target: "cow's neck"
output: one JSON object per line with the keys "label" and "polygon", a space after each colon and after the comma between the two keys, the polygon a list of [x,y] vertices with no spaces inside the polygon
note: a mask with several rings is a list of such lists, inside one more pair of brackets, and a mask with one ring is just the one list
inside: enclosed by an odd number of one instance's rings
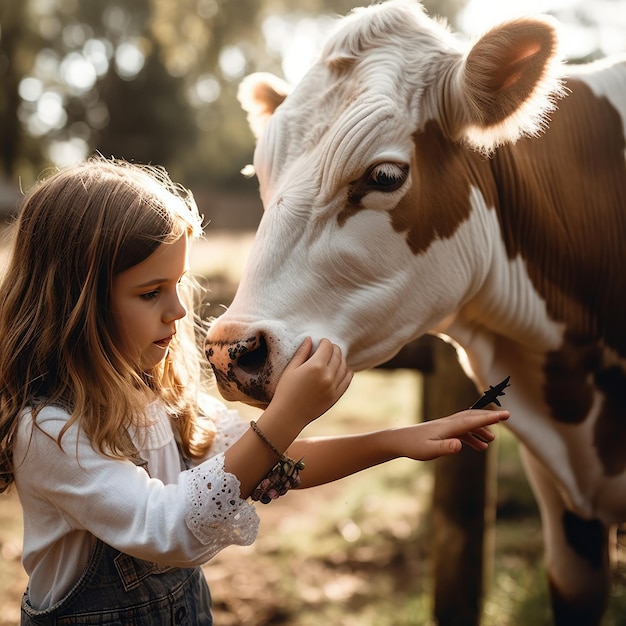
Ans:
{"label": "cow's neck", "polygon": [[[626,314],[626,293],[616,293],[616,286],[623,284],[621,277],[609,274],[619,266],[609,261],[623,254],[623,237],[626,230],[626,179],[624,175],[624,132],[618,112],[599,100],[581,83],[554,115],[550,129],[541,139],[525,140],[497,152],[491,164],[498,192],[496,210],[508,258],[522,258],[534,289],[545,299],[549,316],[566,324],[570,333],[583,338],[600,337],[621,355],[626,358],[626,338],[621,330]],[[592,127],[579,122],[585,115],[604,122]]]}

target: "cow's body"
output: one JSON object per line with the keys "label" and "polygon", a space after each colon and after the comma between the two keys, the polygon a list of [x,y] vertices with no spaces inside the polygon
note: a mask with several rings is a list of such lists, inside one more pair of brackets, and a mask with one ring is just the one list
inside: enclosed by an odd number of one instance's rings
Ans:
{"label": "cow's body", "polygon": [[427,332],[439,332],[462,346],[467,370],[482,387],[512,375],[506,405],[512,414],[509,425],[523,445],[526,466],[541,506],[556,620],[559,624],[596,624],[603,610],[608,578],[607,528],[626,519],[626,178],[624,129],[626,125],[626,61],[573,69],[565,80],[567,94],[550,114],[549,131],[536,135],[560,85],[551,75],[556,66],[554,31],[547,23],[521,20],[490,32],[467,51],[416,7],[400,0],[351,17],[329,43],[321,59],[286,100],[258,83],[248,83],[255,105],[247,104],[259,139],[255,160],[265,210],[246,271],[232,306],[210,329],[207,350],[224,396],[262,405],[271,398],[278,376],[304,336],[327,337],[343,347],[353,368],[364,369],[388,360],[407,342]]}

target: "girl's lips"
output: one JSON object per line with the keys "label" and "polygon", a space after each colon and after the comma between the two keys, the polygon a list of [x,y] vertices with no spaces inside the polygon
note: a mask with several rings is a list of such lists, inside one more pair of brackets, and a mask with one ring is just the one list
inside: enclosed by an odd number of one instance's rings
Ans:
{"label": "girl's lips", "polygon": [[170,336],[154,342],[153,341],[154,345],[155,345],[161,348],[166,349],[169,345],[171,341],[173,336]]}

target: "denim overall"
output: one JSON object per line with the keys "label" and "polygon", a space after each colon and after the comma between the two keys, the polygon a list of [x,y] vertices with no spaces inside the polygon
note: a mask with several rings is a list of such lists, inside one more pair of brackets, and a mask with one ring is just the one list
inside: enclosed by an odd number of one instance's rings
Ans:
{"label": "denim overall", "polygon": [[[132,557],[117,550],[97,539],[87,565],[80,578],[68,594],[56,604],[46,610],[38,611],[32,608],[28,600],[28,591],[24,594],[21,607],[21,626],[60,626],[64,625],[87,626],[93,625],[108,626],[164,626],[175,625],[198,626],[212,626],[211,601],[209,589],[200,567],[183,568],[159,566],[153,563]],[[133,461],[148,471],[147,462],[137,455]]]}

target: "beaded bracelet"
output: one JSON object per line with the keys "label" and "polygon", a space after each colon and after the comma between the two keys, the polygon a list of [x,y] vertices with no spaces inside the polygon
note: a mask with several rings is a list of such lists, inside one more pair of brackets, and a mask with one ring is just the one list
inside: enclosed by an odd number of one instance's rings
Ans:
{"label": "beaded bracelet", "polygon": [[301,483],[299,472],[306,467],[301,459],[296,461],[281,453],[262,432],[255,421],[251,421],[250,425],[252,429],[263,442],[266,445],[275,453],[279,460],[255,489],[251,495],[252,500],[259,501],[263,504],[267,504],[279,497],[286,494],[289,489],[298,487]]}

